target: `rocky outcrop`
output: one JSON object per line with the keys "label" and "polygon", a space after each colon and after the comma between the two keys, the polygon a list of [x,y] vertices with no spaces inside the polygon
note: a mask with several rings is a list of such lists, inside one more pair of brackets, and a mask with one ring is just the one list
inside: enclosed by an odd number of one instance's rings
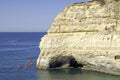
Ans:
{"label": "rocky outcrop", "polygon": [[93,1],[95,2],[77,3],[73,4],[66,7],[65,10],[58,15],[53,22],[48,32],[41,40],[40,44],[40,48],[41,52],[37,60],[37,68],[40,69],[59,68],[66,68],[71,67],[84,69],[89,70],[93,70],[108,73],[119,75],[120,75],[120,1],[117,2],[113,0],[106,0],[105,4],[103,5],[102,6],[99,2]]}

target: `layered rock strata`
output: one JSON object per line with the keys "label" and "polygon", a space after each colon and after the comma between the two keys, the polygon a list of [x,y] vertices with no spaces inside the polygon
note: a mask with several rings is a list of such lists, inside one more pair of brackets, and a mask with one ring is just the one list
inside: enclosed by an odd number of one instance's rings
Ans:
{"label": "layered rock strata", "polygon": [[37,68],[40,69],[59,68],[66,68],[71,67],[84,69],[88,70],[92,70],[113,74],[120,75],[120,1],[117,2],[113,0],[106,0],[105,4],[103,5],[102,6],[99,2],[93,1],[95,2],[78,3],[70,5],[67,6],[64,11],[63,11],[56,17],[51,26],[51,27],[48,32],[41,40],[40,45],[40,49],[41,51],[39,56],[37,60]]}

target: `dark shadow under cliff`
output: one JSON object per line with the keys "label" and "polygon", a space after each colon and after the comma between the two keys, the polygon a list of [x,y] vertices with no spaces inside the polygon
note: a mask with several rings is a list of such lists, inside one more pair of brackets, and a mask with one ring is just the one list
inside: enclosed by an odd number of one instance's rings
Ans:
{"label": "dark shadow under cliff", "polygon": [[77,62],[74,57],[70,56],[59,56],[61,57],[57,57],[51,60],[49,64],[49,68],[59,68],[64,66],[67,67],[76,68],[83,67],[83,64],[77,63]]}

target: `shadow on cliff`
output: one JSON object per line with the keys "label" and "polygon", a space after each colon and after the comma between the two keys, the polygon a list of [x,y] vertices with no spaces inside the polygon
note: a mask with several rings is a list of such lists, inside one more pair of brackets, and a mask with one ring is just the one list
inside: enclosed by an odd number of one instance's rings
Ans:
{"label": "shadow on cliff", "polygon": [[67,67],[74,68],[79,68],[83,67],[83,64],[77,63],[77,62],[74,57],[70,56],[60,56],[58,57],[57,57],[51,60],[49,64],[49,68],[51,69],[52,68],[69,68]]}

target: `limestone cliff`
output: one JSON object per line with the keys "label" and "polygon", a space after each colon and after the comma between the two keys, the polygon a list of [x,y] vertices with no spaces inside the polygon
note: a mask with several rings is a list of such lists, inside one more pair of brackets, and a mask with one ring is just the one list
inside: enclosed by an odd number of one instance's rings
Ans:
{"label": "limestone cliff", "polygon": [[62,68],[71,67],[77,68],[79,67],[83,69],[92,70],[108,73],[120,75],[120,1],[117,2],[113,0],[106,0],[106,4],[102,5],[98,2],[94,1],[95,2],[77,3],[73,4],[66,7],[64,11],[63,11],[56,17],[51,26],[51,27],[48,32],[42,39],[40,43],[40,48],[41,52],[37,60],[37,68],[40,69],[58,68]]}

